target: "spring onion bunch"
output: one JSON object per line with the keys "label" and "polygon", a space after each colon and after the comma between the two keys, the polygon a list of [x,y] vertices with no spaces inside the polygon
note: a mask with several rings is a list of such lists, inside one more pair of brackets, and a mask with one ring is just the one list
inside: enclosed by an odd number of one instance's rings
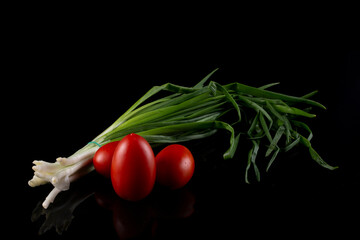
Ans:
{"label": "spring onion bunch", "polygon": [[[264,145],[266,149],[264,158],[267,163],[267,171],[272,164],[280,151],[288,151],[298,144],[302,144],[308,148],[311,158],[323,167],[332,170],[336,168],[326,163],[314,149],[310,142],[313,136],[310,127],[302,120],[316,116],[308,111],[314,106],[325,109],[323,105],[315,101],[308,99],[316,93],[315,91],[301,97],[296,97],[266,90],[278,83],[270,84],[257,88],[236,82],[224,85],[212,81],[204,85],[217,68],[197,84],[193,87],[185,87],[168,83],[161,86],[156,86],[152,88],[133,105],[108,128],[89,143],[69,157],[60,157],[53,163],[42,161],[34,161],[34,177],[29,181],[29,185],[33,187],[47,183],[51,183],[54,187],[43,203],[43,207],[47,208],[59,192],[69,189],[70,183],[93,170],[92,159],[99,146],[114,141],[120,140],[129,133],[136,133],[143,137],[151,144],[166,144],[186,141],[208,137],[221,129],[229,132],[229,147],[223,155],[224,159],[233,158],[239,143],[239,139],[241,135],[251,141],[252,146],[249,152],[245,172],[245,182],[249,182],[249,169],[253,169],[257,180],[260,181],[260,172],[255,162],[260,148]],[[145,102],[161,91],[169,91],[170,95],[156,100]],[[236,118],[229,122],[226,116],[235,113]],[[309,134],[305,137],[302,132]]]}

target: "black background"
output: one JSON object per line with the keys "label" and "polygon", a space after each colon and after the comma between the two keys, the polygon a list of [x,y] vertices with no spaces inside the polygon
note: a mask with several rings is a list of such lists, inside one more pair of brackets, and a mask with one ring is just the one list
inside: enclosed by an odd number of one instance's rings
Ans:
{"label": "black background", "polygon": [[[90,237],[104,237],[111,239],[130,237],[139,238],[162,238],[252,236],[327,236],[352,234],[358,225],[360,176],[358,172],[359,158],[356,154],[358,145],[359,90],[360,70],[359,53],[350,47],[351,38],[346,29],[325,21],[301,21],[300,15],[289,22],[280,20],[269,22],[264,19],[258,22],[246,21],[218,23],[215,19],[194,24],[180,21],[166,26],[164,19],[153,21],[141,21],[132,25],[122,21],[115,25],[112,18],[90,21],[82,19],[68,23],[62,15],[52,18],[50,11],[45,17],[35,15],[20,20],[9,36],[9,49],[8,65],[12,107],[7,115],[14,126],[10,129],[17,145],[9,151],[17,158],[12,159],[20,170],[7,192],[17,188],[17,193],[11,194],[7,206],[12,210],[7,229],[18,235],[26,234],[29,239],[76,239]],[[88,196],[73,212],[74,217],[67,230],[59,236],[53,228],[41,235],[37,234],[45,218],[45,214],[31,222],[32,213],[38,203],[43,201],[52,186],[45,186],[32,189],[26,183],[32,176],[32,161],[36,159],[53,161],[60,156],[68,156],[92,139],[114,121],[151,87],[169,82],[191,87],[216,67],[220,69],[211,79],[222,84],[236,81],[255,86],[276,82],[281,82],[274,90],[292,95],[300,96],[317,89],[319,93],[313,98],[326,106],[328,110],[314,109],[317,117],[308,121],[314,133],[313,146],[328,163],[340,167],[332,172],[322,168],[311,159],[306,149],[300,147],[280,156],[267,174],[261,164],[262,178],[260,183],[244,184],[245,163],[249,145],[244,140],[234,160],[224,161],[221,156],[228,146],[227,133],[220,133],[206,140],[184,144],[192,150],[197,161],[194,177],[184,189],[176,192],[169,192],[157,186],[152,194],[142,202],[130,204],[113,197],[110,184],[94,173],[74,183],[69,191],[59,196],[58,206],[70,199],[83,196]],[[100,200],[115,202],[111,211],[108,203],[99,205]],[[56,221],[62,221],[61,215],[55,215]],[[120,223],[124,224],[125,230],[121,232]],[[60,213],[66,214],[65,207]]]}

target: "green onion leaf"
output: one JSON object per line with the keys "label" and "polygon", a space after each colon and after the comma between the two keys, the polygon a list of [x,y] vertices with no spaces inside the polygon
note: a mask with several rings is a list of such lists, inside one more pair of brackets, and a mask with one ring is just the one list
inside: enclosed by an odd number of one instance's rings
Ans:
{"label": "green onion leaf", "polygon": [[227,100],[230,102],[237,112],[239,120],[237,121],[240,122],[241,120],[241,116],[240,109],[238,105],[234,99],[228,91],[221,85],[215,82],[212,82],[221,93],[223,93]]}
{"label": "green onion leaf", "polygon": [[260,172],[255,162],[258,153],[259,147],[259,143],[258,141],[252,140],[253,146],[249,152],[248,157],[248,161],[245,173],[245,182],[248,183],[249,183],[248,176],[248,170],[249,170],[251,165],[253,166],[255,174],[257,181],[260,181]]}
{"label": "green onion leaf", "polygon": [[313,160],[323,167],[328,169],[331,170],[337,169],[339,167],[335,166],[335,167],[328,164],[323,160],[320,156],[312,147],[310,141],[301,135],[300,136],[300,142],[307,147],[308,147],[310,154]]}
{"label": "green onion leaf", "polygon": [[272,141],[271,142],[265,155],[265,157],[269,156],[275,148],[276,146],[277,148],[277,144],[281,137],[284,133],[285,132],[285,128],[284,126],[280,126],[277,131]]}
{"label": "green onion leaf", "polygon": [[267,166],[266,171],[267,172],[268,172],[270,168],[277,156],[280,151],[280,148],[278,147],[276,147],[277,149],[274,153]]}
{"label": "green onion leaf", "polygon": [[292,114],[295,115],[307,117],[312,118],[317,116],[315,114],[311,114],[309,113],[294,107],[292,107],[281,105],[274,105],[275,109],[279,111],[279,112]]}

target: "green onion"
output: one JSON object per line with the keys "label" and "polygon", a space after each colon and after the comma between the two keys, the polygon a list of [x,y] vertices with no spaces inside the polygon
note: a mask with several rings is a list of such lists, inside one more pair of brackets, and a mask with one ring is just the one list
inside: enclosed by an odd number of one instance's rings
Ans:
{"label": "green onion", "polygon": [[[235,82],[226,85],[222,85],[212,81],[205,85],[209,78],[218,69],[215,69],[197,84],[193,87],[185,87],[169,83],[153,87],[102,133],[68,158],[57,158],[53,164],[43,161],[34,161],[34,177],[29,181],[29,185],[33,187],[47,183],[51,183],[54,187],[43,203],[43,207],[47,208],[59,192],[67,190],[72,182],[93,170],[92,159],[99,146],[114,141],[120,140],[129,133],[136,133],[144,137],[151,144],[165,144],[182,142],[204,138],[214,134],[219,130],[226,130],[229,134],[229,148],[223,155],[224,159],[233,158],[238,147],[240,136],[244,135],[253,145],[248,154],[248,162],[245,171],[245,182],[249,182],[249,170],[252,165],[257,180],[260,181],[260,171],[256,164],[256,159],[259,154],[259,149],[265,149],[265,159],[269,158],[266,171],[270,168],[280,151],[288,151],[299,143],[308,148],[311,158],[321,166],[331,170],[336,168],[327,164],[312,147],[310,141],[312,137],[312,133],[308,125],[304,123],[303,119],[316,117],[308,112],[308,108],[313,106],[325,109],[323,105],[315,101],[308,99],[316,93],[315,91],[301,97],[295,97],[267,90],[267,89],[279,83],[273,83],[257,88]],[[161,91],[166,91],[170,93],[168,96],[148,102],[146,101]],[[233,111],[238,117],[232,121],[226,120]],[[298,131],[304,130],[310,134],[308,138],[303,137]],[[235,129],[246,129],[245,133]]]}

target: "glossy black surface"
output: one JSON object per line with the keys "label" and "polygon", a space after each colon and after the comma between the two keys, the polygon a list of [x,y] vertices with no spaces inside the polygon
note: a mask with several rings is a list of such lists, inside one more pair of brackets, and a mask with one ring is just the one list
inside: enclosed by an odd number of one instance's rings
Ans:
{"label": "glossy black surface", "polygon": [[[46,41],[29,40],[22,48],[21,69],[17,70],[15,77],[28,80],[20,84],[23,90],[16,100],[21,99],[22,119],[16,118],[18,136],[26,135],[31,137],[18,143],[24,146],[13,151],[19,161],[20,170],[14,184],[6,191],[10,197],[2,211],[13,211],[7,219],[6,229],[16,235],[26,235],[28,239],[129,239],[174,239],[215,237],[223,239],[231,237],[260,236],[293,238],[314,236],[319,237],[351,235],[354,239],[357,233],[354,229],[358,226],[360,181],[358,149],[360,72],[359,54],[353,51],[334,49],[324,41],[288,44],[266,45],[250,41],[237,47],[200,48],[201,42],[186,41],[192,48],[181,44],[167,45],[146,43],[130,44],[130,40],[119,46],[112,40],[108,45],[102,42],[101,47],[95,42],[81,38],[68,39],[51,30]],[[265,166],[260,164],[261,183],[244,184],[245,163],[249,145],[244,139],[234,160],[224,161],[221,154],[228,148],[228,136],[221,132],[206,140],[185,144],[193,151],[196,161],[195,176],[185,188],[172,193],[157,186],[149,197],[138,203],[125,202],[115,196],[108,181],[93,173],[71,185],[71,189],[61,194],[47,211],[39,206],[51,189],[51,185],[31,189],[26,183],[32,176],[32,161],[36,159],[51,161],[60,156],[69,156],[108,126],[151,87],[169,82],[191,87],[216,67],[221,68],[211,79],[222,84],[237,81],[256,86],[274,82],[281,82],[274,90],[293,95],[300,96],[317,89],[319,93],[313,98],[326,106],[328,110],[314,109],[318,117],[307,120],[314,133],[313,146],[328,163],[340,166],[333,172],[322,168],[311,159],[306,149],[299,147],[288,153],[280,155],[268,173],[265,173]],[[40,31],[28,31],[34,40],[43,35]]]}

